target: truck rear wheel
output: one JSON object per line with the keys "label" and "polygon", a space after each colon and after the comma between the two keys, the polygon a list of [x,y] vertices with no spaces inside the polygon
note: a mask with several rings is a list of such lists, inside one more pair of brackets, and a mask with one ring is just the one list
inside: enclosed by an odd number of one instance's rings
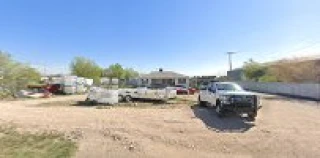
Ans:
{"label": "truck rear wheel", "polygon": [[200,96],[199,94],[198,101],[199,105],[203,107],[206,106],[206,102],[202,101],[201,100]]}

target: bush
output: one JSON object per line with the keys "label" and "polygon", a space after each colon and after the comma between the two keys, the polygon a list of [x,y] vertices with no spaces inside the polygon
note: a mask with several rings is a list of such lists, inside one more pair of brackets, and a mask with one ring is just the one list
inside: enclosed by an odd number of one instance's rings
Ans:
{"label": "bush", "polygon": [[265,66],[252,60],[247,61],[249,62],[245,62],[243,69],[244,67],[244,73],[247,79],[255,81],[259,81],[261,77],[265,76],[267,74],[268,68]]}
{"label": "bush", "polygon": [[265,75],[259,78],[259,82],[278,82],[277,78],[274,76],[269,75]]}
{"label": "bush", "polygon": [[40,74],[36,69],[32,68],[28,65],[17,62],[13,60],[9,54],[0,51],[0,97],[6,97],[9,95],[14,96],[15,93],[20,90],[26,88],[29,83],[39,82],[40,80]]}

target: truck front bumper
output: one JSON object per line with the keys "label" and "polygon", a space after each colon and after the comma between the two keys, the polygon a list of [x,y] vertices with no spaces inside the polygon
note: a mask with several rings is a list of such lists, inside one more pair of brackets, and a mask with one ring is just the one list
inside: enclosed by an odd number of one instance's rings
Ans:
{"label": "truck front bumper", "polygon": [[223,110],[232,111],[239,113],[245,113],[256,112],[257,110],[257,106],[253,105],[255,104],[249,103],[222,103],[222,107],[221,107]]}

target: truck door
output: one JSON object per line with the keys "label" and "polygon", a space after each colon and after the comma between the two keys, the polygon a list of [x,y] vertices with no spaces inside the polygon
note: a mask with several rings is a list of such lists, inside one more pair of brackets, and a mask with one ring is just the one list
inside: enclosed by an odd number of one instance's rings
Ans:
{"label": "truck door", "polygon": [[213,84],[208,88],[208,96],[207,94],[208,98],[208,102],[209,102],[211,106],[215,105],[216,101],[216,95],[217,89],[216,91],[216,86],[217,85]]}
{"label": "truck door", "polygon": [[202,101],[208,101],[208,86],[206,86],[202,85],[200,88],[200,96]]}

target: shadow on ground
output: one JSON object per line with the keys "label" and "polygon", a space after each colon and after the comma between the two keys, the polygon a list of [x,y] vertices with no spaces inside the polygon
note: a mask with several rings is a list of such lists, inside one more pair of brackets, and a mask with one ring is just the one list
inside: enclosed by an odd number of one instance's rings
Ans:
{"label": "shadow on ground", "polygon": [[123,102],[115,104],[103,104],[90,101],[79,101],[73,104],[70,105],[74,106],[90,107],[103,106],[130,106],[134,107],[141,106],[160,106],[169,105],[171,104],[158,100],[134,100],[131,102]]}
{"label": "shadow on ground", "polygon": [[222,118],[219,118],[216,113],[214,108],[207,107],[203,107],[196,105],[195,105],[191,107],[196,117],[200,119],[206,125],[208,129],[218,132],[227,133],[243,133],[255,126],[253,122],[248,121],[247,119],[231,113],[226,116]]}
{"label": "shadow on ground", "polygon": [[86,101],[78,101],[73,104],[71,104],[71,106],[75,106],[88,107],[95,107],[99,105],[102,105],[94,102]]}

